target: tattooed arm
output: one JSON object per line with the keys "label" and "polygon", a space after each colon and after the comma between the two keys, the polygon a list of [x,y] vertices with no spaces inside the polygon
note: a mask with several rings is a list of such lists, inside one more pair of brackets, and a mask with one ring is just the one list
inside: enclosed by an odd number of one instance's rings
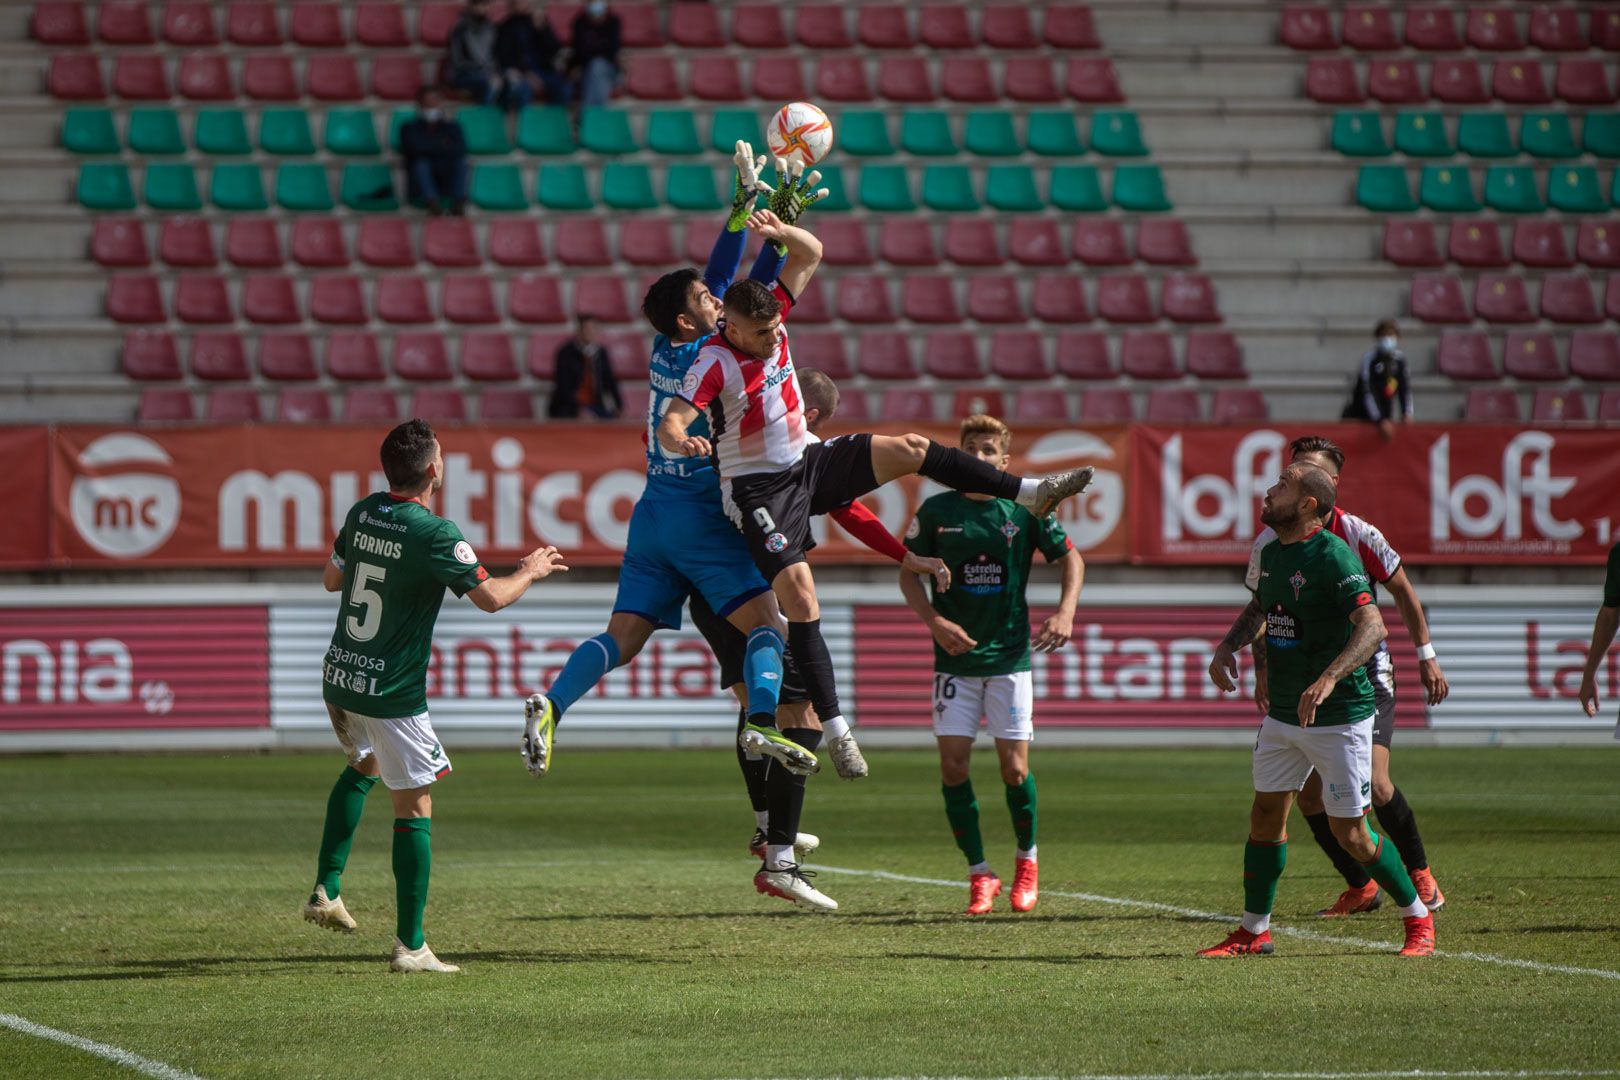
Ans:
{"label": "tattooed arm", "polygon": [[1208,671],[1213,683],[1224,692],[1236,691],[1238,673],[1236,654],[1242,648],[1255,642],[1265,625],[1265,616],[1256,597],[1251,597],[1249,604],[1241,611],[1231,628],[1216,649]]}
{"label": "tattooed arm", "polygon": [[1253,648],[1255,685],[1254,700],[1258,710],[1262,716],[1269,715],[1268,655],[1266,639],[1262,634],[1254,643]]}
{"label": "tattooed arm", "polygon": [[1301,726],[1309,726],[1313,721],[1316,708],[1329,697],[1340,680],[1370,659],[1379,645],[1387,636],[1387,630],[1376,605],[1370,603],[1355,610],[1350,616],[1353,627],[1352,635],[1341,652],[1316,681],[1306,688],[1300,699],[1298,713]]}

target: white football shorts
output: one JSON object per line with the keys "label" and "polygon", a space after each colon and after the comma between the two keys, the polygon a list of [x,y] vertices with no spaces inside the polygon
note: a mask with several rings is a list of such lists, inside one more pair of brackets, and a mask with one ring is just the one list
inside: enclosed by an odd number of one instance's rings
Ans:
{"label": "white football shorts", "polygon": [[451,762],[434,732],[427,712],[403,718],[379,719],[348,711],[328,703],[327,708],[336,734],[352,766],[356,766],[367,757],[376,754],[381,779],[389,790],[407,790],[426,786],[452,772]]}
{"label": "white football shorts", "polygon": [[1370,805],[1370,787],[1372,771],[1372,717],[1354,724],[1302,727],[1267,717],[1262,722],[1253,753],[1254,789],[1258,792],[1300,791],[1313,768],[1321,776],[1326,813],[1335,817],[1360,817]]}
{"label": "white football shorts", "polygon": [[982,720],[991,737],[998,739],[1028,741],[1033,740],[1033,682],[1031,670],[1009,674],[981,677],[935,674],[933,692],[934,732],[936,736],[957,736],[976,738]]}

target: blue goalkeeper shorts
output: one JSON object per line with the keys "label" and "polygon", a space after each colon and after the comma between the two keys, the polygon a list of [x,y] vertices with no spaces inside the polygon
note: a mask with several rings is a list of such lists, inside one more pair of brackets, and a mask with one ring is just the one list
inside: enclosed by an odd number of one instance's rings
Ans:
{"label": "blue goalkeeper shorts", "polygon": [[642,499],[634,508],[613,611],[639,615],[659,628],[681,629],[683,608],[688,593],[698,592],[715,613],[723,618],[770,588],[756,567],[742,535],[726,517],[718,500]]}

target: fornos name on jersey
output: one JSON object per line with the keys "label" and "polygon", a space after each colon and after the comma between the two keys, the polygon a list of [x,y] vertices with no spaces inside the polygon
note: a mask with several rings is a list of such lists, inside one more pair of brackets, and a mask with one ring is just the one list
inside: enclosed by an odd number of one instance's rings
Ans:
{"label": "fornos name on jersey", "polygon": [[393,540],[387,540],[361,532],[354,532],[352,539],[353,546],[358,550],[381,557],[392,559],[399,559],[403,553],[403,546],[401,542]]}

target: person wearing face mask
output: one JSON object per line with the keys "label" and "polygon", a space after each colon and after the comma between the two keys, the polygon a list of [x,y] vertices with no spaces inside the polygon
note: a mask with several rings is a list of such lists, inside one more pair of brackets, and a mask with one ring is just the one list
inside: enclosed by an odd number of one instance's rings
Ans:
{"label": "person wearing face mask", "polygon": [[468,165],[464,135],[458,123],[443,110],[439,91],[425,86],[417,95],[418,115],[400,128],[400,146],[405,165],[409,197],[412,202],[423,205],[436,217],[446,212],[459,217],[463,212],[468,192]]}
{"label": "person wearing face mask", "polygon": [[538,92],[550,105],[568,105],[572,99],[572,85],[558,69],[557,61],[563,50],[560,40],[543,12],[525,0],[511,0],[508,14],[499,24],[496,37],[496,58],[509,85],[522,81],[527,83],[532,95]]}
{"label": "person wearing face mask", "polygon": [[591,0],[575,18],[573,23],[568,73],[579,80],[579,103],[587,108],[607,105],[620,72],[618,59],[621,43],[621,27],[619,17],[609,12],[607,3],[602,0]]}
{"label": "person wearing face mask", "polygon": [[1385,439],[1393,438],[1395,429],[1395,413],[1398,405],[1401,423],[1411,422],[1413,411],[1410,378],[1406,358],[1401,350],[1399,329],[1396,321],[1387,319],[1379,322],[1375,329],[1375,347],[1362,357],[1352,398],[1342,414],[1344,419],[1361,419],[1376,423]]}
{"label": "person wearing face mask", "polygon": [[447,44],[447,67],[446,80],[449,86],[469,93],[476,104],[500,104],[514,112],[528,104],[532,94],[526,79],[508,80],[503,76],[496,52],[497,28],[489,17],[489,0],[470,0],[451,30]]}

